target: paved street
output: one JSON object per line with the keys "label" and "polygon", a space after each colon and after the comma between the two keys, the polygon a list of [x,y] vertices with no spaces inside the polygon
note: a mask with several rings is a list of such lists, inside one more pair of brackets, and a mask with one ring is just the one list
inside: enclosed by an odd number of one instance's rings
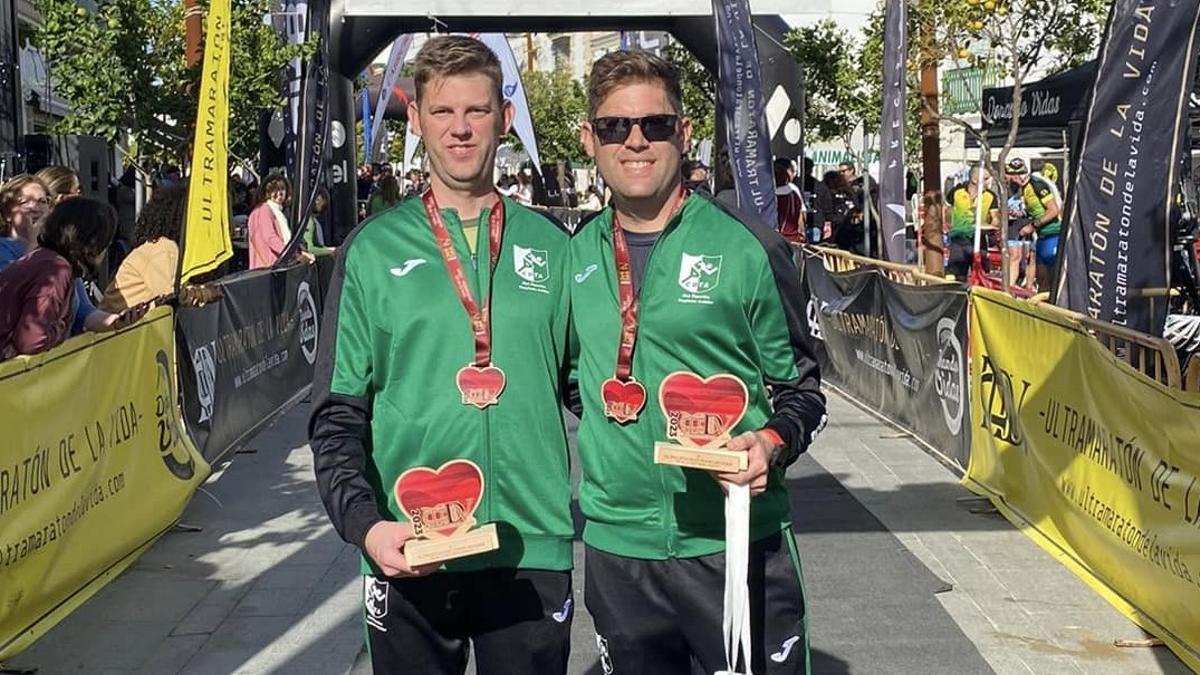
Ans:
{"label": "paved street", "polygon": [[[1142,639],[1144,635],[1039,548],[958,485],[954,475],[911,442],[836,394],[830,396],[831,424],[815,449],[788,473],[811,608],[815,672],[820,675],[857,674],[1140,674],[1189,672],[1164,648],[1118,649],[1114,639]],[[362,659],[357,554],[332,533],[316,494],[304,433],[305,405],[262,434],[195,497],[183,520],[202,532],[173,531],[156,544],[139,562],[8,666],[39,669],[39,674],[333,674],[370,672]],[[576,617],[571,674],[599,673],[589,617],[582,611]],[[577,606],[583,608],[581,570],[576,577]]]}

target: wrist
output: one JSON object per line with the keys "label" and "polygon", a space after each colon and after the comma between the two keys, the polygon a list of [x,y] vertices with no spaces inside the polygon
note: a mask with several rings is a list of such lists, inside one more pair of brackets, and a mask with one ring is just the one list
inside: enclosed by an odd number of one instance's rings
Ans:
{"label": "wrist", "polygon": [[766,441],[770,448],[769,452],[770,464],[775,465],[779,465],[783,456],[785,455],[786,443],[782,437],[776,430],[769,427],[764,427],[756,432],[758,436]]}

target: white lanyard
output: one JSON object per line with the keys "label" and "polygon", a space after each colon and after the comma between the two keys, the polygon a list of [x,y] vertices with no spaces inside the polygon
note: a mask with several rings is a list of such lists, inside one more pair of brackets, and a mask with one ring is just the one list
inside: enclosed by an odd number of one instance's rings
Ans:
{"label": "white lanyard", "polygon": [[[726,542],[726,557],[723,626],[724,641],[727,669],[715,675],[736,675],[740,673],[751,673],[751,648],[750,607],[748,590],[750,490],[748,485],[731,485],[725,502]],[[744,661],[745,671],[736,671],[739,647]]]}

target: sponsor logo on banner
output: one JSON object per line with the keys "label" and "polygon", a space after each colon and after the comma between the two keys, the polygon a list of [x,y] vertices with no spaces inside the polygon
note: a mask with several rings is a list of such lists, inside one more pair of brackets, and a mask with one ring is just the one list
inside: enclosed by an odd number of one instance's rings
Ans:
{"label": "sponsor logo on banner", "polygon": [[[810,335],[813,339],[824,342],[824,337],[819,320],[820,311],[817,305],[817,299],[814,297],[810,297],[807,304],[806,311]],[[822,301],[822,306],[828,304]]]}
{"label": "sponsor logo on banner", "polygon": [[158,428],[159,450],[162,461],[170,473],[177,478],[184,481],[190,481],[196,473],[196,466],[194,458],[182,440],[184,437],[173,393],[174,376],[170,359],[165,351],[159,350],[155,357],[157,373],[155,404],[155,414]]}
{"label": "sponsor logo on banner", "polygon": [[694,255],[683,253],[681,259],[681,264],[678,279],[679,286],[687,293],[680,298],[680,302],[690,304],[713,304],[709,294],[719,285],[723,256],[714,256]]}
{"label": "sponsor logo on banner", "polygon": [[311,292],[309,283],[305,281],[299,284],[297,295],[297,303],[299,315],[299,336],[301,350],[308,364],[313,365],[316,359],[318,342],[318,316],[314,299]]}
{"label": "sponsor logo on banner", "polygon": [[1021,430],[1020,413],[1031,384],[1028,380],[1019,380],[1019,392],[1012,374],[995,366],[990,357],[985,354],[982,358],[980,379],[981,387],[982,422],[980,426],[985,429],[995,438],[1014,446],[1023,446],[1025,438]]}
{"label": "sponsor logo on banner", "polygon": [[382,632],[388,632],[383,623],[388,614],[388,597],[389,585],[387,581],[378,579],[372,576],[368,575],[364,577],[364,598],[365,620],[368,625]]}
{"label": "sponsor logo on banner", "polygon": [[549,293],[546,283],[550,280],[549,258],[548,251],[522,247],[518,245],[513,245],[513,261],[515,274],[523,281],[519,287],[523,290],[545,293]]}
{"label": "sponsor logo on banner", "polygon": [[216,365],[209,345],[202,345],[194,350],[192,359],[196,377],[196,397],[200,407],[199,422],[208,421],[212,416],[215,398]]}
{"label": "sponsor logo on banner", "polygon": [[962,347],[955,333],[956,320],[949,318],[941,318],[937,324],[938,358],[935,377],[935,388],[941,402],[944,419],[951,434],[956,436],[961,431],[965,407],[964,397],[966,384],[964,362]]}

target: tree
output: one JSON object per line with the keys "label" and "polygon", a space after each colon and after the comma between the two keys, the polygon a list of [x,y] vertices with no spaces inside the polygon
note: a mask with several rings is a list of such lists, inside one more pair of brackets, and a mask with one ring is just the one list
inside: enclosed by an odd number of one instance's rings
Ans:
{"label": "tree", "polygon": [[[824,20],[815,24],[794,28],[784,35],[784,43],[804,72],[807,103],[805,133],[807,143],[835,140],[841,140],[849,154],[862,160],[859,147],[855,147],[851,140],[859,126],[870,142],[872,135],[877,134],[881,120],[883,73],[882,12],[871,15],[863,39],[856,48],[849,34],[832,20]],[[906,153],[912,160],[920,152],[919,99],[909,98],[909,123],[906,127]]]}
{"label": "tree", "polygon": [[[1010,63],[1013,50],[1018,51],[1022,85],[1033,68],[1044,67],[1047,75],[1078,65],[1095,55],[1105,4],[1102,0],[1083,0],[1069,3],[1052,0],[921,0],[909,3],[909,118],[906,147],[911,155],[919,151],[919,116],[922,105],[917,74],[931,60],[935,66],[947,61],[995,70],[1017,81],[998,48],[1005,45]],[[861,121],[867,133],[876,133],[881,115],[884,23],[885,8],[882,2],[870,16],[856,48],[849,34],[830,20],[791,29],[784,41],[804,72],[808,107],[806,113],[806,139],[810,142],[842,139],[851,153],[849,138]],[[983,22],[990,13],[997,21]]]}
{"label": "tree", "polygon": [[665,59],[675,67],[680,77],[683,110],[693,123],[693,138],[695,142],[714,139],[715,131],[716,102],[715,98],[717,79],[715,75],[703,67],[697,59],[683,46],[675,42],[668,42],[663,54]]}
{"label": "tree", "polygon": [[[579,130],[586,117],[587,109],[586,93],[582,84],[563,71],[546,72],[528,71],[521,74],[537,139],[540,157],[543,162],[566,160],[578,163],[587,157],[579,137]],[[518,149],[522,147],[514,132],[511,140]]]}
{"label": "tree", "polygon": [[[186,164],[198,102],[200,63],[188,68],[185,61],[183,0],[100,0],[96,12],[89,12],[72,0],[35,0],[44,24],[33,35],[33,42],[52,66],[51,79],[53,90],[67,101],[71,111],[55,128],[56,132],[94,135],[119,144],[128,131],[131,155],[166,163]],[[230,149],[236,158],[257,154],[260,112],[282,105],[281,85],[285,62],[311,51],[307,46],[285,45],[262,18],[276,6],[272,0],[233,0],[231,26]]]}
{"label": "tree", "polygon": [[[983,162],[991,175],[999,179],[1004,175],[1001,170],[1016,142],[1025,85],[1037,71],[1055,72],[1080,63],[1095,54],[1107,3],[1102,0],[1077,0],[1073,2],[1054,0],[967,0],[963,2],[923,0],[918,6],[918,24],[926,32],[914,42],[924,42],[925,49],[917,52],[917,69],[925,65],[920,59],[934,59],[936,64],[948,58],[958,64],[1001,73],[1011,84],[1013,114],[1008,132],[998,153],[994,153],[987,136],[960,116],[935,115],[956,125],[979,140]],[[1001,232],[1007,232],[1008,210],[1000,207]],[[979,116],[987,124],[993,123],[980,103]],[[1007,278],[1008,265],[1006,260],[1002,270]]]}
{"label": "tree", "polygon": [[856,58],[848,33],[832,20],[826,19],[815,24],[793,28],[784,37],[784,43],[796,60],[804,76],[807,107],[805,113],[805,140],[809,143],[843,138],[849,147],[849,137],[870,108],[869,91],[855,70]]}

